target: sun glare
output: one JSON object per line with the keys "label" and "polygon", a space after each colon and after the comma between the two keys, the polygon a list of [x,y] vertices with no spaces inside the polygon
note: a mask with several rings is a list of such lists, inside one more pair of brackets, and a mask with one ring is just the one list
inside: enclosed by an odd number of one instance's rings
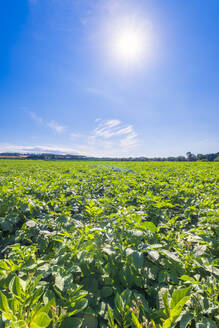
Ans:
{"label": "sun glare", "polygon": [[94,49],[100,49],[100,61],[103,61],[103,65],[112,72],[120,73],[121,72],[137,72],[150,63],[154,56],[154,47],[155,41],[154,28],[150,18],[146,16],[143,12],[141,12],[138,6],[131,6],[124,2],[113,2],[113,6],[108,6],[101,8],[99,16],[101,18],[95,27],[95,31],[91,38],[92,42],[96,42],[96,46]]}
{"label": "sun glare", "polygon": [[127,64],[136,63],[142,60],[144,56],[145,52],[145,37],[143,31],[141,32],[129,27],[125,27],[120,30],[117,31],[113,37],[112,48],[112,53],[115,58],[115,59]]}

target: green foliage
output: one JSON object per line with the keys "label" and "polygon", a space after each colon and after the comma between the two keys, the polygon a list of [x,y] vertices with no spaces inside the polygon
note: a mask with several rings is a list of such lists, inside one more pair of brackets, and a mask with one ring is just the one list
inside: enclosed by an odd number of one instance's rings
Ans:
{"label": "green foliage", "polygon": [[15,274],[9,282],[8,288],[6,288],[6,295],[0,291],[0,310],[2,313],[3,320],[5,321],[5,327],[31,327],[35,328],[42,327],[48,327],[52,319],[48,316],[49,306],[44,306],[40,299],[44,291],[44,287],[39,285],[39,278],[33,279],[33,278],[25,280],[21,279]]}
{"label": "green foliage", "polygon": [[0,327],[67,328],[130,328],[188,328],[205,327],[214,328],[218,326],[219,259],[218,236],[219,236],[217,195],[218,191],[218,163],[189,162],[185,163],[83,162],[57,162],[0,160]]}

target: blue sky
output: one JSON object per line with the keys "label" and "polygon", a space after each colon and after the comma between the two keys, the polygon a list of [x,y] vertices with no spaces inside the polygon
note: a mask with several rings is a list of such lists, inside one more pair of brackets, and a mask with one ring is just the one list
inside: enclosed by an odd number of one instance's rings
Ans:
{"label": "blue sky", "polygon": [[[100,156],[161,156],[184,155],[188,151],[196,153],[218,152],[219,138],[218,119],[219,97],[219,0],[213,0],[123,0],[2,0],[0,6],[0,152],[8,151],[31,152],[58,152]],[[140,34],[144,35],[144,50],[138,61],[125,63],[125,58],[114,58],[112,39],[121,35],[121,29],[127,28],[132,20],[141,29]]]}

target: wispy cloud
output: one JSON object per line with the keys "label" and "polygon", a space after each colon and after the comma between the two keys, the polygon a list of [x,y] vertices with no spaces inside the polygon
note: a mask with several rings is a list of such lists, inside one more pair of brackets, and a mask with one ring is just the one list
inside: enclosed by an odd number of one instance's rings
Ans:
{"label": "wispy cloud", "polygon": [[133,131],[124,138],[123,137],[120,141],[120,146],[125,148],[129,148],[135,146],[137,143],[137,134]]}
{"label": "wispy cloud", "polygon": [[31,118],[37,122],[43,124],[43,119],[40,117],[34,112],[30,112]]}
{"label": "wispy cloud", "polygon": [[46,126],[44,127],[48,127],[58,133],[62,133],[66,128],[66,127],[58,123],[53,120],[49,122],[46,122],[43,118],[39,116],[34,112],[30,112],[30,115],[33,120],[40,124]]}
{"label": "wispy cloud", "polygon": [[133,135],[137,136],[136,133],[135,133],[132,125],[124,125],[121,121],[117,120],[110,120],[106,121],[100,121],[97,127],[94,131],[94,135],[97,136],[105,138],[111,138],[116,136],[125,135]]}
{"label": "wispy cloud", "polygon": [[51,122],[47,123],[47,126],[52,129],[56,131],[58,133],[60,133],[64,131],[65,129],[65,127],[57,123],[53,120]]}
{"label": "wispy cloud", "polygon": [[80,143],[75,143],[74,147],[76,147],[81,154],[85,155],[102,157],[103,156],[115,156],[119,157],[124,156],[130,156],[131,152],[135,152],[139,144],[138,138],[133,126],[129,124],[124,123],[117,119],[113,119],[107,120],[96,119],[95,122],[97,126],[86,136],[81,136]]}
{"label": "wispy cloud", "polygon": [[124,157],[133,155],[134,156],[138,154],[139,148],[139,141],[133,125],[121,121],[117,119],[101,120],[103,119],[96,119],[94,128],[89,132],[85,134],[74,132],[69,133],[67,128],[53,121],[48,123],[35,113],[31,112],[30,114],[33,120],[45,127],[48,127],[58,133],[62,133],[66,129],[68,137],[65,145],[39,145],[41,144],[33,145],[24,145],[0,144],[0,152],[40,153],[75,154],[79,154],[88,156],[107,157]]}

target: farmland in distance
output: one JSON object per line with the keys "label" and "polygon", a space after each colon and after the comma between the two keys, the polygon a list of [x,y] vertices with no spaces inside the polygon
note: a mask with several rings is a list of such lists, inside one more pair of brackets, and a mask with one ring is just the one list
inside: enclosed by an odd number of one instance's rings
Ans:
{"label": "farmland in distance", "polygon": [[0,327],[24,328],[29,327],[36,328],[40,327],[123,328],[135,327],[178,328],[217,328],[219,324],[218,304],[219,284],[218,238],[219,234],[218,219],[218,193],[219,163],[126,162],[58,161],[0,160]]}

